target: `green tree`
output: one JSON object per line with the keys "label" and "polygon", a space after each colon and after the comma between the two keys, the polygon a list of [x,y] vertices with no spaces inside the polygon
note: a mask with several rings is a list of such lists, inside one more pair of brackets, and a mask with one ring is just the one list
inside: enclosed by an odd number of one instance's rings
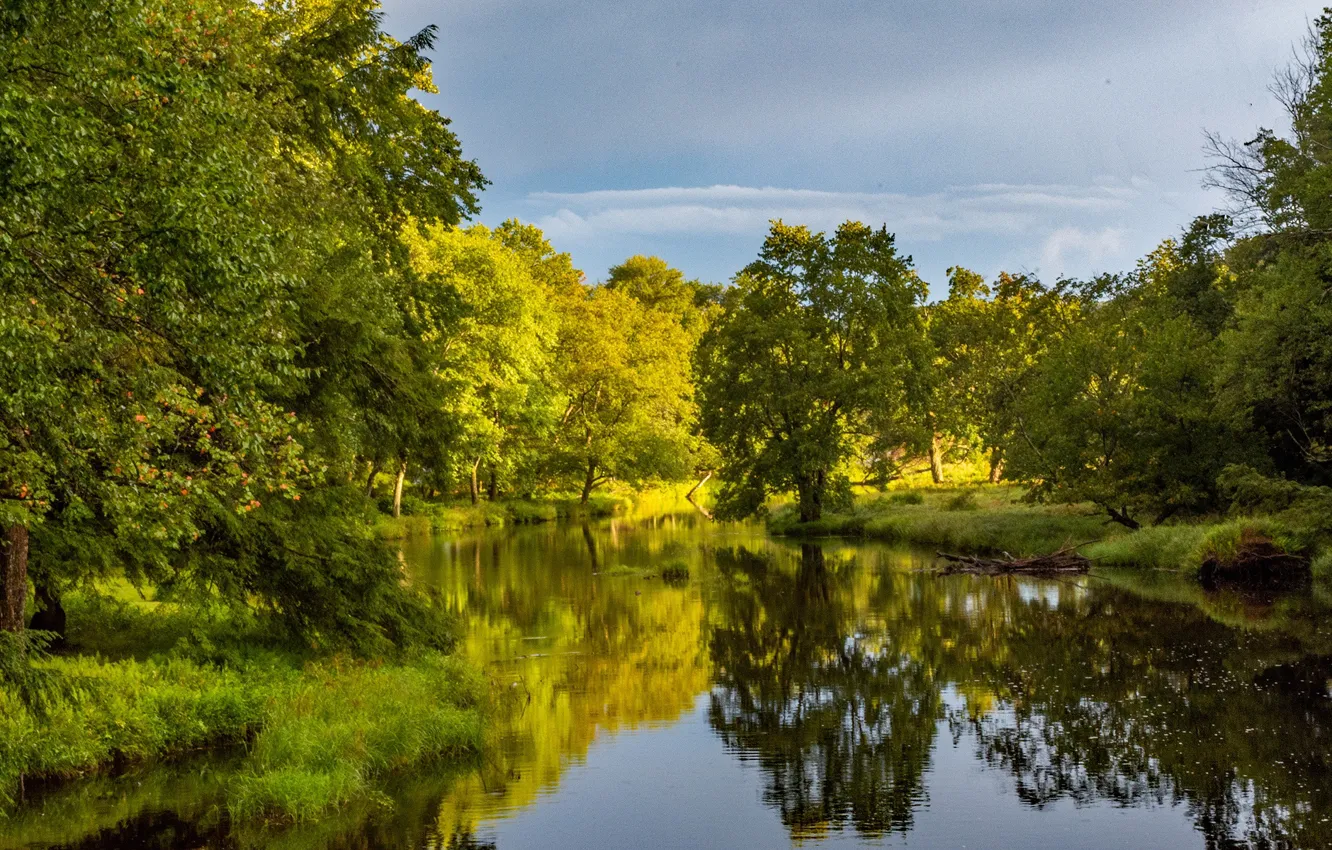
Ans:
{"label": "green tree", "polygon": [[533,280],[521,257],[482,225],[463,230],[448,230],[438,225],[407,233],[414,270],[421,278],[420,297],[413,302],[414,321],[435,353],[434,374],[445,386],[445,418],[451,431],[432,435],[446,446],[444,454],[454,467],[464,468],[473,504],[479,499],[481,467],[489,468],[493,487],[500,470],[510,471],[514,429],[532,425],[531,409],[542,397],[541,386],[556,339],[555,315],[544,289]]}
{"label": "green tree", "polygon": [[[428,84],[429,30],[402,44],[380,32],[374,4],[362,1],[263,6],[232,0],[187,3],[102,0],[73,9],[63,0],[38,0],[9,8],[0,41],[0,344],[7,353],[0,373],[0,519],[8,541],[0,554],[0,627],[22,629],[28,532],[38,583],[77,579],[109,565],[162,583],[178,579],[238,599],[264,599],[296,629],[370,644],[387,633],[398,600],[367,611],[372,586],[387,599],[401,594],[391,560],[366,539],[341,500],[314,496],[343,482],[356,447],[347,440],[369,409],[366,372],[382,369],[384,349],[404,346],[394,262],[399,224],[409,213],[452,222],[476,207],[473,193],[484,182],[474,165],[463,160],[446,120],[406,95]],[[296,527],[324,534],[300,549],[284,532]],[[367,293],[350,307],[338,300],[358,286]]]}
{"label": "green tree", "polygon": [[845,487],[843,466],[866,431],[871,411],[892,409],[891,400],[903,398],[910,354],[922,332],[915,308],[926,292],[907,258],[898,254],[893,235],[856,222],[843,223],[832,237],[775,221],[757,261],[746,267],[725,299],[723,313],[703,337],[698,360],[703,432],[723,457],[720,505],[723,515],[742,516],[758,512],[769,494],[796,491],[802,521],[818,519],[831,494]]}
{"label": "green tree", "polygon": [[[941,460],[937,436],[941,431],[965,449],[979,449],[988,454],[991,484],[999,481],[1006,452],[1015,438],[1014,405],[1050,338],[1057,333],[1070,303],[1028,276],[1001,273],[993,285],[986,285],[981,276],[960,267],[949,268],[950,286],[948,299],[927,307],[928,336],[931,348],[930,390],[934,424],[923,436],[931,441],[932,460]],[[936,482],[943,476],[934,462]]]}
{"label": "green tree", "polygon": [[1308,484],[1332,486],[1332,317],[1327,283],[1332,277],[1332,154],[1332,15],[1325,14],[1316,20],[1296,62],[1278,77],[1273,88],[1286,111],[1290,129],[1284,134],[1261,128],[1255,137],[1244,145],[1209,136],[1213,164],[1209,182],[1227,191],[1233,202],[1232,211],[1246,236],[1227,254],[1236,277],[1232,326],[1225,332],[1220,382],[1227,412],[1266,449],[1268,470]]}
{"label": "green tree", "polygon": [[1216,479],[1227,464],[1244,459],[1243,443],[1219,407],[1213,381],[1221,343],[1209,329],[1210,306],[1199,315],[1200,302],[1190,281],[1203,276],[1215,281],[1227,275],[1218,253],[1187,259],[1176,242],[1168,239],[1128,276],[1102,278],[1074,289],[1079,305],[1056,332],[1014,410],[1017,438],[1011,447],[1013,473],[1031,484],[1036,496],[1064,501],[1088,501],[1101,506],[1114,521],[1136,529],[1145,516],[1157,523],[1177,513],[1195,513],[1214,508],[1217,502]]}
{"label": "green tree", "polygon": [[566,305],[554,372],[564,403],[554,447],[554,462],[567,473],[580,475],[581,501],[586,502],[595,488],[612,479],[636,482],[654,478],[678,480],[687,476],[693,467],[692,453],[696,442],[691,431],[695,413],[690,367],[691,340],[676,316],[648,307],[621,291],[600,286]]}

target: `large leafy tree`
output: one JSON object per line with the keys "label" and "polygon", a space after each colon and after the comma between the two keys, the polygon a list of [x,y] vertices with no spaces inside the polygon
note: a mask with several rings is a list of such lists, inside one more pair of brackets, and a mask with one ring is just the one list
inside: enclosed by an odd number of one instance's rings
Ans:
{"label": "large leafy tree", "polygon": [[596,488],[613,479],[635,482],[653,479],[679,480],[693,469],[694,390],[690,370],[691,339],[676,316],[648,307],[624,292],[600,286],[567,304],[554,370],[564,404],[553,449],[554,462],[569,474],[579,476],[581,501],[586,502]]}
{"label": "large leafy tree", "polygon": [[545,289],[535,282],[521,256],[479,224],[466,230],[451,230],[436,226],[408,235],[414,269],[422,279],[419,298],[414,301],[414,319],[434,353],[434,376],[443,384],[445,432],[433,433],[433,441],[442,442],[443,461],[468,480],[472,502],[478,501],[483,464],[489,470],[493,488],[499,476],[514,471],[515,431],[532,427],[550,409],[542,387],[557,334],[556,318]]}
{"label": "large leafy tree", "polygon": [[1232,327],[1226,332],[1220,384],[1228,411],[1245,429],[1251,429],[1266,451],[1269,470],[1309,484],[1332,485],[1332,301],[1328,296],[1332,270],[1332,79],[1332,13],[1318,17],[1296,62],[1278,78],[1274,87],[1290,121],[1286,134],[1265,128],[1244,145],[1211,137],[1212,182],[1229,192],[1245,237],[1228,252],[1237,280]]}
{"label": "large leafy tree", "polygon": [[936,481],[942,478],[938,435],[942,432],[963,448],[983,450],[989,455],[991,483],[998,482],[1007,450],[1015,438],[1014,406],[1047,344],[1071,318],[1067,312],[1076,305],[1028,276],[1001,273],[991,286],[979,275],[961,267],[950,268],[949,298],[926,308],[931,360],[928,376],[930,399],[926,431],[916,441],[929,440]]}
{"label": "large leafy tree", "polygon": [[[378,614],[344,604],[373,585],[394,592],[390,561],[337,555],[369,545],[317,491],[340,481],[355,448],[346,444],[380,381],[357,367],[379,368],[384,350],[401,347],[396,233],[408,213],[451,222],[474,208],[480,173],[462,158],[446,120],[407,97],[411,88],[428,86],[430,30],[403,44],[381,34],[375,5],[357,0],[261,6],[236,0],[186,2],[36,0],[7,7],[0,40],[0,345],[8,354],[0,369],[0,523],[6,530],[0,557],[0,628],[21,629],[29,533],[35,574],[43,584],[111,564],[160,581],[191,575],[205,586],[268,601],[296,627],[375,637]],[[324,532],[299,549],[282,532],[295,526]],[[349,309],[340,299],[359,288],[363,293]]]}
{"label": "large leafy tree", "polygon": [[1214,299],[1199,296],[1198,280],[1209,280],[1208,292],[1225,287],[1229,274],[1218,252],[1198,249],[1199,233],[1216,222],[1196,222],[1180,244],[1168,239],[1129,275],[1103,278],[1071,289],[1078,302],[1076,310],[1068,309],[1012,412],[1016,436],[1010,448],[1014,475],[1030,482],[1037,497],[1098,504],[1114,520],[1135,529],[1144,519],[1159,522],[1178,513],[1194,513],[1216,507],[1216,479],[1227,463],[1243,459],[1245,444],[1220,409],[1213,381],[1221,344],[1214,331]]}
{"label": "large leafy tree", "polygon": [[698,364],[703,432],[723,456],[720,508],[724,515],[741,516],[759,511],[770,493],[796,492],[802,521],[818,519],[831,494],[847,482],[841,467],[852,453],[873,412],[889,409],[905,394],[905,382],[921,333],[916,307],[926,288],[913,271],[909,258],[898,254],[893,234],[848,221],[831,236],[775,221],[757,260],[746,267],[725,299],[724,311],[701,342]]}

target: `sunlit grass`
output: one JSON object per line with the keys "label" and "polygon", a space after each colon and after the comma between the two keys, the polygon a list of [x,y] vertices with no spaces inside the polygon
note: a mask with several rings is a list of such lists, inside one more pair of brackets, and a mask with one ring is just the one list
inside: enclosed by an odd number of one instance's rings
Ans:
{"label": "sunlit grass", "polygon": [[[116,599],[80,592],[67,595],[71,647],[68,653],[35,661],[37,670],[54,675],[61,685],[37,705],[24,702],[14,688],[0,688],[0,815],[17,801],[22,786],[35,780],[69,779],[122,765],[165,759],[200,750],[249,744],[240,769],[224,790],[228,808],[238,817],[258,816],[275,820],[309,819],[352,800],[373,797],[378,778],[411,765],[477,751],[481,746],[483,682],[461,663],[435,652],[387,663],[339,657],[313,661],[264,639],[262,623],[250,612],[201,609],[142,599],[116,586]],[[104,655],[78,654],[83,647],[98,647]]]}
{"label": "sunlit grass", "polygon": [[1016,487],[987,485],[967,488],[944,487],[915,490],[901,490],[860,498],[851,512],[830,514],[816,522],[800,523],[793,505],[784,505],[771,514],[768,527],[773,533],[803,536],[855,536],[962,551],[985,553],[1007,553],[1017,556],[1039,554],[1104,538],[1119,531],[1107,525],[1104,518],[1077,506],[1032,506],[1021,501],[1021,491]]}

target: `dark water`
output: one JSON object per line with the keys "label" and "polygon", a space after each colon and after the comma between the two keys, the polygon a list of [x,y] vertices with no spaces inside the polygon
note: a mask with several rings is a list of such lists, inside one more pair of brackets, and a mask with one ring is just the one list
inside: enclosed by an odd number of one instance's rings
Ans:
{"label": "dark water", "polygon": [[[50,794],[0,827],[1,846],[525,848],[878,846],[1069,848],[1132,847],[1332,847],[1332,625],[1318,587],[1285,594],[1210,593],[1160,573],[1119,573],[1059,581],[931,575],[921,553],[870,545],[796,545],[767,539],[755,530],[669,518],[582,526],[548,526],[455,539],[422,539],[403,548],[414,579],[438,586],[469,625],[462,651],[490,671],[502,709],[490,750],[479,765],[452,774],[399,777],[389,807],[370,803],[311,826],[282,831],[227,826],[216,805],[229,767],[213,760],[76,785]],[[670,583],[638,574],[667,565],[688,567],[689,579]]]}

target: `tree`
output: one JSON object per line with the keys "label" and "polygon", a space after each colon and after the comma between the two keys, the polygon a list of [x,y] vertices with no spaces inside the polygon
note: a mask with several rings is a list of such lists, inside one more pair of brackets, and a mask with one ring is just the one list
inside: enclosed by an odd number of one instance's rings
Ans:
{"label": "tree", "polygon": [[965,447],[983,450],[989,457],[991,483],[998,482],[1008,448],[1016,437],[1013,409],[1035,364],[1042,358],[1047,342],[1056,335],[1070,305],[1064,298],[1027,276],[1001,273],[993,285],[986,285],[980,275],[960,267],[949,268],[950,282],[949,298],[926,308],[932,359],[930,374],[932,423],[923,436],[931,442],[931,456],[938,458],[939,432]]}
{"label": "tree", "polygon": [[481,465],[488,465],[493,479],[508,462],[514,428],[529,424],[533,400],[542,396],[540,388],[556,338],[555,316],[545,291],[532,279],[521,257],[482,225],[463,230],[450,230],[437,226],[409,231],[407,239],[415,272],[422,279],[418,297],[413,301],[414,324],[434,351],[433,371],[443,386],[449,435],[435,433],[431,438],[445,444],[445,461],[465,468],[473,504],[479,499]]}
{"label": "tree", "polygon": [[1332,270],[1332,192],[1332,155],[1332,15],[1317,18],[1295,62],[1279,76],[1273,89],[1286,111],[1290,126],[1287,135],[1263,128],[1244,145],[1209,136],[1209,151],[1214,159],[1208,181],[1228,192],[1242,232],[1247,235],[1227,252],[1235,279],[1233,294],[1234,318],[1225,334],[1219,381],[1227,413],[1244,429],[1252,433],[1267,453],[1265,469],[1307,484],[1332,486],[1332,305],[1327,296]]}
{"label": "tree", "polygon": [[891,400],[903,398],[910,355],[922,332],[914,306],[924,297],[925,287],[911,268],[910,258],[898,255],[893,235],[857,222],[843,223],[832,238],[780,222],[773,223],[758,260],[745,268],[724,300],[724,311],[702,339],[697,366],[702,404],[702,431],[723,456],[720,508],[724,516],[755,514],[770,493],[796,491],[802,521],[818,520],[830,495],[847,483],[840,466],[847,460],[872,411],[892,408]]}
{"label": "tree", "polygon": [[[26,590],[24,544],[31,534],[34,577],[42,584],[80,579],[112,565],[137,578],[191,583],[242,600],[258,597],[286,615],[300,602],[312,613],[352,585],[401,593],[391,560],[356,530],[315,512],[338,501],[308,495],[344,481],[354,424],[374,408],[361,388],[381,386],[385,350],[403,350],[395,263],[399,224],[409,213],[450,222],[475,209],[474,191],[485,182],[474,164],[464,160],[445,119],[406,96],[411,87],[427,87],[431,29],[402,44],[380,32],[374,4],[357,0],[276,7],[226,0],[184,3],[101,0],[72,12],[61,0],[35,0],[10,11],[0,41],[0,344],[10,356],[0,368],[0,522],[7,530],[0,565],[0,598],[20,601]],[[326,618],[290,616],[295,627],[374,643],[396,604]],[[261,569],[250,543],[259,538],[282,541],[286,524],[329,532],[299,558],[274,552],[284,572]],[[5,606],[0,628],[23,628],[22,603]],[[352,308],[340,298],[358,287],[366,293]]]}
{"label": "tree", "polygon": [[580,475],[581,499],[585,504],[594,490],[613,478],[633,482],[654,478],[681,479],[692,469],[692,425],[695,415],[689,356],[692,348],[687,334],[676,317],[647,307],[625,293],[600,286],[568,304],[554,370],[564,403],[554,450],[556,463],[568,473]]}
{"label": "tree", "polygon": [[1190,280],[1208,276],[1213,280],[1226,275],[1217,253],[1185,259],[1175,242],[1167,240],[1129,276],[1102,278],[1073,289],[1079,308],[1056,333],[1014,409],[1018,439],[1011,448],[1014,475],[1030,482],[1037,497],[1097,503],[1115,521],[1136,529],[1145,516],[1158,523],[1178,513],[1198,513],[1217,506],[1217,478],[1228,463],[1242,460],[1244,442],[1221,413],[1213,383],[1220,342],[1207,328],[1212,308],[1202,309]]}

